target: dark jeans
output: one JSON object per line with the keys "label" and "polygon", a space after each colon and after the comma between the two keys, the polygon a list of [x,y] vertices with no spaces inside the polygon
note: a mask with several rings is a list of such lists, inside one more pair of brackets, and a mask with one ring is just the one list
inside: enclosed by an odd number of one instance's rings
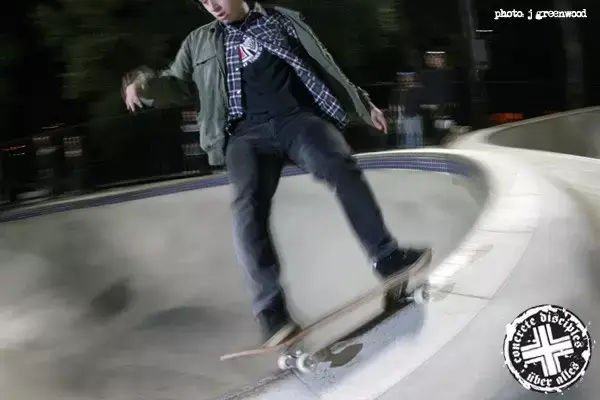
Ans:
{"label": "dark jeans", "polygon": [[329,122],[309,112],[297,112],[259,123],[244,120],[238,127],[227,145],[226,160],[230,182],[233,190],[232,210],[234,243],[238,259],[245,271],[253,303],[253,311],[255,315],[267,307],[281,290],[279,282],[279,264],[269,228],[269,219],[272,202],[286,158],[329,185],[341,203],[348,219],[368,254],[375,261],[389,255],[398,245],[385,226],[380,209],[344,138],[337,128]]}

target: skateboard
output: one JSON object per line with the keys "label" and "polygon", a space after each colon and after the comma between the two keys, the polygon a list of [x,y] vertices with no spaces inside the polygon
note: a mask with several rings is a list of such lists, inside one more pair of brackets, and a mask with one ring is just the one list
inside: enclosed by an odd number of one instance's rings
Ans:
{"label": "skateboard", "polygon": [[[281,353],[277,363],[280,370],[296,370],[304,374],[309,373],[315,369],[318,363],[313,353],[302,351],[301,344],[305,337],[341,317],[347,314],[376,297],[395,291],[400,294],[401,301],[414,302],[418,304],[422,304],[428,301],[433,288],[428,282],[428,271],[431,265],[432,253],[428,252],[419,259],[410,269],[392,277],[376,287],[293,334],[280,344],[273,346],[249,349],[220,356],[221,361],[228,360],[277,352]],[[340,341],[340,336],[315,353],[319,353],[335,345]]]}

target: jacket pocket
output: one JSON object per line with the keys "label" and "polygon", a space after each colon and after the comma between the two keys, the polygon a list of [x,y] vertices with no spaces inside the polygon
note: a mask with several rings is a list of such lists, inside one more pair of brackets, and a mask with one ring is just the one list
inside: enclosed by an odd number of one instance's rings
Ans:
{"label": "jacket pocket", "polygon": [[216,68],[216,64],[217,60],[215,53],[210,53],[208,54],[203,54],[198,57],[194,60],[194,66],[193,77],[196,84],[199,90],[203,91],[208,89],[207,85],[210,83],[207,80],[207,75],[210,75],[210,71]]}
{"label": "jacket pocket", "polygon": [[194,66],[195,68],[200,67],[204,65],[210,61],[216,58],[216,53],[206,53],[208,54],[203,54],[197,57],[194,61]]}

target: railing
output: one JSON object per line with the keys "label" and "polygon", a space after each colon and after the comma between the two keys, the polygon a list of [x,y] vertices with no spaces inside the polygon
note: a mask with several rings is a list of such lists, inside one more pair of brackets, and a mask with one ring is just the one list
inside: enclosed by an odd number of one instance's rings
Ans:
{"label": "railing", "polygon": [[[44,131],[33,137],[18,140],[0,145],[0,201],[16,203],[29,197],[61,196],[137,183],[202,175],[211,173],[206,157],[200,148],[193,114],[186,107],[163,110],[146,110],[136,114]],[[487,82],[486,88],[489,101],[487,107],[489,124],[493,125],[537,116],[566,109],[561,100],[565,95],[559,85],[538,84],[529,82]],[[454,89],[459,106],[454,117],[460,125],[470,125],[470,111],[467,105],[469,97],[464,82],[455,82]],[[380,138],[366,135],[362,132],[348,133],[349,142],[356,151],[371,150],[387,146]],[[380,83],[365,87],[375,104],[386,109],[393,83]],[[600,104],[600,89],[588,86],[586,105]],[[429,138],[428,143],[438,144],[441,138]]]}
{"label": "railing", "polygon": [[109,187],[204,174],[210,172],[204,153],[200,151],[197,133],[187,128],[190,124],[182,114],[185,108],[174,108],[165,110],[145,110],[133,116],[127,115],[117,118],[44,131],[40,134],[0,145],[0,177],[3,200],[11,202],[31,196],[60,196],[98,190]]}

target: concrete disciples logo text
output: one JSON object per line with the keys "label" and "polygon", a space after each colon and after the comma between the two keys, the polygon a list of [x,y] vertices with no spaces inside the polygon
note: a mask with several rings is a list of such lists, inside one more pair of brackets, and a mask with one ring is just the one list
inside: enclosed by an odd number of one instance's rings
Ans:
{"label": "concrete disciples logo text", "polygon": [[520,315],[511,323],[507,325],[503,352],[506,366],[517,381],[527,389],[544,393],[559,393],[565,391],[579,381],[584,375],[590,361],[593,344],[591,340],[589,331],[584,323],[570,311],[562,307],[551,305],[540,305],[527,310]]}

